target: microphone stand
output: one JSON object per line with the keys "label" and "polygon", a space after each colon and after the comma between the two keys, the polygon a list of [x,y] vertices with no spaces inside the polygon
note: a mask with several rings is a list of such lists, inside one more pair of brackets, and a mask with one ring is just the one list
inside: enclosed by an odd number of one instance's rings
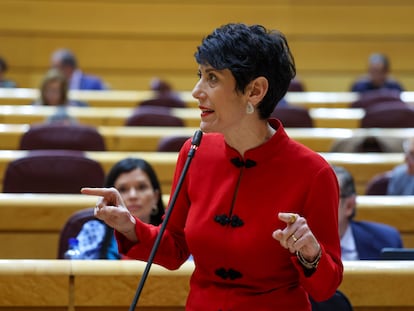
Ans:
{"label": "microphone stand", "polygon": [[158,234],[155,241],[142,276],[133,300],[130,306],[129,311],[134,311],[138,301],[148,275],[152,264],[168,222],[183,182],[192,159],[201,141],[202,136],[203,134],[201,130],[197,130],[194,135],[192,139],[191,147],[188,154],[184,167],[178,181],[173,195],[170,202],[169,208],[168,208]]}

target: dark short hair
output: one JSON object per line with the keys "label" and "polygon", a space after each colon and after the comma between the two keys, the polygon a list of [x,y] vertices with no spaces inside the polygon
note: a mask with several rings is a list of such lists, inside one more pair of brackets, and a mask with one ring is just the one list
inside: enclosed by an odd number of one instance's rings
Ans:
{"label": "dark short hair", "polygon": [[333,168],[338,179],[340,193],[340,197],[343,198],[347,198],[352,196],[356,194],[356,192],[354,180],[352,176],[349,171],[347,171],[344,167],[333,165],[332,164],[332,168]]}
{"label": "dark short hair", "polygon": [[269,87],[267,93],[258,107],[262,119],[268,118],[273,111],[277,104],[285,95],[288,89],[290,82],[296,74],[295,64],[286,39],[284,35],[278,31],[274,30],[270,31],[263,26],[259,25],[253,25],[249,26],[241,23],[230,23],[214,30],[214,31],[203,39],[201,44],[197,49],[195,56],[197,63],[203,65],[209,65],[218,70],[229,69],[233,75],[236,81],[236,90],[243,93],[247,85],[256,78],[262,76],[268,80]]}
{"label": "dark short hair", "polygon": [[63,49],[56,50],[53,54],[52,58],[56,60],[59,60],[62,65],[68,66],[73,68],[77,68],[78,66],[77,60],[74,54],[71,50],[63,48]]}
{"label": "dark short hair", "polygon": [[4,58],[0,57],[0,71],[6,72],[8,69],[8,67],[7,63]]}
{"label": "dark short hair", "polygon": [[129,172],[138,168],[147,174],[150,180],[152,186],[154,190],[158,190],[160,197],[157,204],[158,211],[156,215],[151,215],[150,223],[154,225],[159,225],[162,221],[162,216],[164,215],[165,211],[160,184],[157,176],[153,168],[148,162],[143,159],[137,158],[126,158],[121,160],[114,165],[109,172],[106,177],[104,187],[114,187],[115,183],[117,179],[121,174]]}

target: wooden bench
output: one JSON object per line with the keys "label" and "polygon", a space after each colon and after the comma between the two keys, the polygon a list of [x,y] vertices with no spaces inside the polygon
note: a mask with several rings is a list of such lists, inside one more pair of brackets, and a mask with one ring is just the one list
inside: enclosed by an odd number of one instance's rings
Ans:
{"label": "wooden bench", "polygon": [[[85,152],[86,156],[99,162],[102,166],[106,174],[116,162],[127,157],[136,157],[143,158],[151,163],[157,173],[161,184],[162,191],[167,194],[170,190],[178,153],[144,152]],[[14,151],[0,150],[0,171],[1,177],[0,184],[3,184],[4,173],[9,162],[15,159],[25,156],[28,151]]]}
{"label": "wooden bench", "polygon": [[[181,135],[191,137],[199,127],[137,127],[115,126],[97,126],[98,130],[104,138],[107,150],[110,151],[156,151],[160,139],[166,136]],[[329,152],[334,142],[338,140],[353,137],[364,137],[368,136],[381,137],[409,138],[414,136],[414,128],[394,129],[365,129],[317,128],[287,128],[286,130],[291,138],[318,152]],[[0,124],[0,150],[18,150],[21,137],[29,128],[30,124]]]}
{"label": "wooden bench", "polygon": [[[68,107],[68,113],[75,118],[81,123],[96,126],[100,125],[115,126],[123,126],[129,116],[133,114],[133,108],[93,107]],[[56,111],[56,107],[50,106],[34,106],[30,105],[14,106],[0,105],[0,123],[6,123],[15,124],[28,123],[30,124],[43,122]],[[200,122],[200,110],[195,108],[172,108],[171,113],[184,121],[184,126],[191,127],[199,126]]]}
{"label": "wooden bench", "polygon": [[[59,234],[61,229],[69,217],[75,212],[81,209],[95,206],[98,199],[97,197],[78,194],[14,194],[0,193],[0,245],[0,258],[22,259],[26,258],[49,259],[56,258]],[[388,224],[397,228],[401,233],[405,247],[414,247],[414,223],[406,219],[414,219],[414,196],[357,196],[357,219],[374,221]],[[164,193],[163,198],[166,207],[169,199],[169,193]]]}
{"label": "wooden bench", "polygon": [[[98,92],[86,90],[70,90],[68,95],[70,99],[87,102],[92,107],[119,107],[132,108],[136,107],[144,100],[153,98],[154,94],[152,91],[143,90],[139,91],[127,90],[107,90]],[[285,97],[286,101],[291,105],[300,106],[308,109],[313,108],[349,108],[351,103],[359,99],[359,94],[351,92],[288,92]],[[27,105],[39,98],[39,89],[19,88],[10,89],[0,88],[0,105]],[[186,103],[188,108],[197,108],[198,103],[196,99],[192,96],[191,91],[180,91],[176,93]],[[406,91],[401,93],[401,99],[409,103],[414,103],[414,92]]]}
{"label": "wooden bench", "polygon": [[[147,90],[136,91],[132,90],[107,90],[103,91],[77,90],[70,90],[68,93],[68,97],[73,100],[78,100],[88,103],[90,107],[98,107],[109,108],[113,107],[124,108],[135,108],[143,101],[154,97],[154,92]],[[28,105],[39,98],[39,90],[30,88],[12,88],[8,89],[4,88],[0,88],[0,105]],[[177,93],[182,100],[187,103],[187,107],[197,108],[197,102],[191,94],[191,91],[181,91]]]}
{"label": "wooden bench", "polygon": [[[310,108],[309,113],[314,123],[314,127],[337,128],[359,128],[361,120],[365,114],[364,110],[359,108]],[[126,119],[133,114],[133,108],[72,107],[68,107],[68,113],[82,123],[96,126],[103,125],[121,126],[125,124]],[[0,105],[0,123],[8,123],[12,124],[29,123],[29,124],[43,122],[56,111],[56,107],[46,106],[36,106],[24,105],[20,106],[6,105]],[[200,122],[200,110],[197,108],[172,108],[172,114],[183,119],[184,125],[190,127],[199,126]]]}
{"label": "wooden bench", "polygon": [[72,265],[71,261],[61,260],[0,260],[0,310],[31,311],[64,311],[73,310],[73,300],[71,279]]}
{"label": "wooden bench", "polygon": [[[326,160],[332,164],[343,166],[354,176],[358,194],[363,194],[368,181],[377,174],[383,172],[390,170],[397,165],[403,163],[403,154],[389,153],[320,153]],[[103,167],[106,173],[117,161],[130,156],[144,158],[152,164],[158,175],[160,180],[163,192],[165,193],[169,192],[176,163],[178,153],[162,152],[113,152],[109,151],[103,152],[95,152],[85,152],[86,156],[98,161]],[[25,156],[28,151],[14,150],[0,150],[0,183],[2,186],[4,173],[8,164],[13,160]]]}
{"label": "wooden bench", "polygon": [[[0,310],[17,311],[80,310],[84,311],[88,310],[117,311],[126,310],[131,304],[138,284],[145,268],[145,262],[129,260],[118,261],[96,260],[73,261],[59,260],[0,260]],[[339,288],[350,300],[355,311],[404,311],[411,310],[414,306],[414,297],[411,293],[414,274],[414,262],[384,261],[352,261],[344,263],[344,270],[343,281]],[[190,277],[194,269],[194,262],[186,262],[178,270],[170,271],[155,264],[152,267],[137,305],[139,310],[158,311],[184,311],[186,299],[188,294]]]}
{"label": "wooden bench", "polygon": [[[0,250],[0,258],[49,258],[51,259],[56,258],[58,249],[58,242],[60,231],[70,216],[77,211],[82,209],[95,206],[98,199],[97,197],[78,194],[22,194],[0,193],[0,242],[3,246]],[[167,207],[169,195],[162,196]]]}
{"label": "wooden bench", "polygon": [[[133,114],[133,108],[81,107],[69,107],[67,112],[81,123],[96,126],[102,125],[115,126],[124,126],[126,119]],[[363,109],[355,108],[310,108],[309,113],[314,123],[314,127],[337,128],[359,128],[361,120],[365,113]],[[39,106],[23,105],[19,106],[7,105],[0,105],[0,123],[15,124],[29,123],[30,124],[43,122],[56,111],[56,108],[51,106]],[[182,119],[185,126],[190,127],[199,126],[200,122],[200,110],[197,108],[172,108],[172,114]]]}

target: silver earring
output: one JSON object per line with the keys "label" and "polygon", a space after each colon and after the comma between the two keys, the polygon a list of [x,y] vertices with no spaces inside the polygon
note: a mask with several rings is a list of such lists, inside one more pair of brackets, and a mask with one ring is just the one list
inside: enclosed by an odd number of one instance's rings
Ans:
{"label": "silver earring", "polygon": [[246,111],[247,114],[251,114],[254,113],[255,109],[253,105],[249,102],[247,102]]}

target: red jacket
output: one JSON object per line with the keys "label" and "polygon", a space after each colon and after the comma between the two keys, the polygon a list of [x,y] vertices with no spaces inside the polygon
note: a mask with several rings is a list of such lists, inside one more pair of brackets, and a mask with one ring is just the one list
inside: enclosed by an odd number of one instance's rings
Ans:
{"label": "red jacket", "polygon": [[[199,311],[230,311],[311,310],[308,298],[308,293],[316,300],[325,300],[333,294],[341,282],[343,269],[340,257],[340,244],[337,224],[338,200],[337,178],[328,163],[319,155],[289,138],[279,121],[272,119],[271,124],[277,131],[269,141],[245,153],[244,157],[225,143],[222,134],[205,134],[191,164],[172,213],[154,262],[170,269],[177,269],[192,253],[195,264],[195,270],[192,276],[186,310]],[[322,255],[318,268],[311,276],[305,276],[304,271],[297,258],[272,238],[272,232],[278,228],[285,228],[286,224],[282,223],[277,216],[280,211],[297,213],[306,218],[309,226],[321,245]],[[133,245],[117,233],[120,252],[137,259],[147,260],[159,228],[137,221],[136,232],[140,243]],[[174,181],[174,189],[187,157],[190,145],[188,140],[179,154]]]}

